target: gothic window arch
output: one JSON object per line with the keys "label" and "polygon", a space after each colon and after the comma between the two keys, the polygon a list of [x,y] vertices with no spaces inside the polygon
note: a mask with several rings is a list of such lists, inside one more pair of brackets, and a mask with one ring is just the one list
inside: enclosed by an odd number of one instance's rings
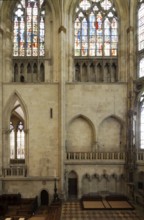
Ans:
{"label": "gothic window arch", "polygon": [[[43,0],[21,0],[19,1],[18,1],[14,9],[13,14],[13,59],[14,75],[13,80],[16,82],[39,82],[44,81],[44,77],[39,77],[42,75],[40,66],[42,62],[44,65],[45,51],[45,1]],[[30,74],[27,70],[28,63],[30,63],[30,66],[33,66],[33,63],[37,63],[37,70],[34,65],[34,70],[32,70]],[[29,74],[31,75],[29,78]]]}
{"label": "gothic window arch", "polygon": [[14,11],[13,30],[13,56],[44,56],[44,32],[45,28],[44,23],[44,19],[45,11],[42,6],[43,4],[43,0],[20,0],[22,1],[18,2],[16,6]]}
{"label": "gothic window arch", "polygon": [[[117,76],[118,72],[117,68],[118,64],[117,60],[118,58],[118,33],[119,23],[117,14],[115,6],[112,0],[81,0],[77,6],[75,10],[74,25],[74,57],[75,73],[74,80],[81,82],[85,81],[86,82],[101,82],[110,83],[119,81]],[[86,75],[85,79],[82,78],[84,70],[82,63],[83,60],[86,60]],[[98,65],[99,62],[101,67],[101,71]],[[77,68],[78,64],[80,67],[79,69]]]}
{"label": "gothic window arch", "polygon": [[27,138],[26,127],[27,122],[26,121],[26,115],[23,104],[20,101],[15,95],[15,100],[12,105],[11,107],[9,122],[8,120],[9,126],[9,139],[8,137],[9,142],[8,144],[9,148],[8,153],[9,151],[9,156],[10,164],[24,164],[26,159],[26,143]]}
{"label": "gothic window arch", "polygon": [[74,55],[76,56],[89,57],[97,56],[95,57],[111,57],[109,56],[115,57],[117,56],[118,46],[118,21],[116,12],[115,8],[113,4],[110,0],[82,0],[76,8],[75,13],[76,13],[74,25]]}

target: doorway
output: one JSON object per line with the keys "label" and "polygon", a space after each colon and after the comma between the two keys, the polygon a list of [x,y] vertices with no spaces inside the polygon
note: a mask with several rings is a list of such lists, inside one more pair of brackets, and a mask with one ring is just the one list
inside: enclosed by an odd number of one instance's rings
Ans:
{"label": "doorway", "polygon": [[73,171],[69,173],[68,180],[68,195],[69,199],[76,199],[78,194],[78,188],[77,184],[78,186],[78,181],[77,174]]}
{"label": "doorway", "polygon": [[49,204],[49,195],[47,191],[46,190],[42,190],[41,193],[40,197],[41,201],[41,206],[48,206]]}

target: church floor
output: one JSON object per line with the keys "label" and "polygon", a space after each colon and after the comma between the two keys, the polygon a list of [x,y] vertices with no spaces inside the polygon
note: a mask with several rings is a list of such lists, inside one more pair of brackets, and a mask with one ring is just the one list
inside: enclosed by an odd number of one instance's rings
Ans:
{"label": "church floor", "polygon": [[137,210],[139,209],[131,210],[82,210],[81,207],[80,202],[78,201],[74,202],[67,202],[63,204],[62,209],[61,220],[144,220],[144,215],[143,210],[141,211]]}

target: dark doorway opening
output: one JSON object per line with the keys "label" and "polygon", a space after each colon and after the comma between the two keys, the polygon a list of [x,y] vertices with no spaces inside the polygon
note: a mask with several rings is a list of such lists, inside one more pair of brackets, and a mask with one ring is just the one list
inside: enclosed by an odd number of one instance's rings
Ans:
{"label": "dark doorway opening", "polygon": [[47,191],[46,190],[42,190],[41,193],[41,198],[40,196],[41,200],[41,204],[42,206],[46,206],[49,205],[49,195]]}
{"label": "dark doorway opening", "polygon": [[69,175],[68,178],[68,195],[69,199],[76,199],[78,194],[78,188],[77,190],[78,187],[77,186],[78,182],[76,173],[72,171]]}

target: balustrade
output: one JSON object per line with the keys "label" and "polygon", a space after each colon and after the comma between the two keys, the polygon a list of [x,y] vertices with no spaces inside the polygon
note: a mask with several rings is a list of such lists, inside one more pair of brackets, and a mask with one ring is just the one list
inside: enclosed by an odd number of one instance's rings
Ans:
{"label": "balustrade", "polygon": [[15,167],[3,168],[3,176],[5,177],[9,177],[12,176],[10,177],[16,176],[21,177],[19,176],[24,177],[25,177],[27,173],[27,168],[22,166],[23,167]]}
{"label": "balustrade", "polygon": [[66,155],[66,159],[69,160],[125,160],[125,152],[67,152]]}

